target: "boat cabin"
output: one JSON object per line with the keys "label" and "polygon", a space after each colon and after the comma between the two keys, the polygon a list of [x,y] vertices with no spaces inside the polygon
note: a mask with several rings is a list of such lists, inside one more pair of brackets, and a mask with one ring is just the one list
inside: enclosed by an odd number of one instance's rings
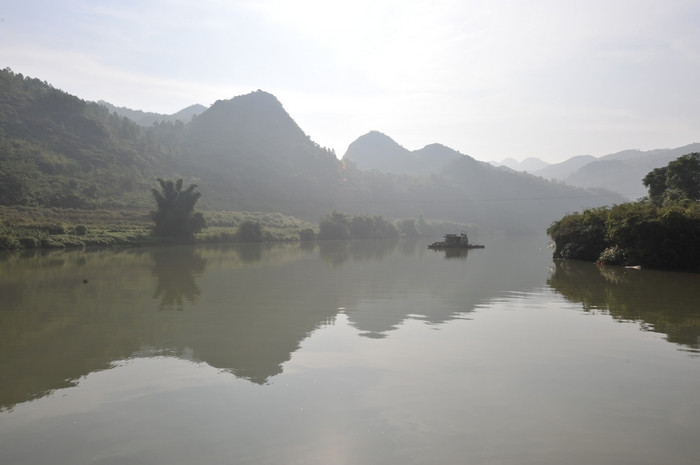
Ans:
{"label": "boat cabin", "polygon": [[446,247],[463,247],[469,245],[468,237],[466,233],[459,234],[447,234],[443,237],[445,238],[444,242]]}

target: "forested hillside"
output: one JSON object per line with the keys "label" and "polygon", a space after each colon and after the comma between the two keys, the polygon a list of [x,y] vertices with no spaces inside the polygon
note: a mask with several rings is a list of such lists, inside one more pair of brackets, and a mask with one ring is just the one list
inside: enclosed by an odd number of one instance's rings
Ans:
{"label": "forested hillside", "polygon": [[312,219],[317,218],[336,207],[342,184],[341,166],[333,152],[321,147],[310,139],[286,112],[279,101],[269,93],[257,91],[249,94],[215,102],[208,110],[193,120],[187,127],[178,166],[183,172],[208,180],[200,185],[203,204],[218,209],[277,211]]}
{"label": "forested hillside", "polygon": [[169,166],[170,151],[159,143],[154,133],[145,133],[131,120],[112,114],[102,106],[76,98],[37,79],[27,78],[6,69],[0,72],[0,205],[34,205],[51,207],[78,208],[145,206],[154,175],[167,175],[172,171]]}
{"label": "forested hillside", "polygon": [[[320,147],[295,122],[273,95],[260,91],[218,102],[188,122],[157,122],[146,128],[95,103],[83,101],[37,79],[27,78],[8,69],[0,71],[0,205],[75,208],[152,208],[151,189],[157,185],[156,178],[184,178],[186,184],[196,183],[202,195],[199,205],[207,210],[278,212],[315,222],[334,210],[350,214],[378,214],[392,219],[420,217],[477,224],[487,229],[543,231],[553,220],[570,211],[620,202],[621,198],[609,192],[573,188],[522,173],[514,173],[482,163],[436,143],[407,156],[406,163],[431,168],[432,174],[386,173],[362,170],[354,163],[340,162],[331,149]],[[390,153],[400,165],[403,152]],[[376,150],[376,156],[385,156],[384,150]]]}

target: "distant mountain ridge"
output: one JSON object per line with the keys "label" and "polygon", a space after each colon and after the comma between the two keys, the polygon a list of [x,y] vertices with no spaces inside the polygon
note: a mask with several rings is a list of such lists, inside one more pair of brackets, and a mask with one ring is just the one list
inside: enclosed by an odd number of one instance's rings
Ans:
{"label": "distant mountain ridge", "polygon": [[173,114],[169,115],[130,109],[125,107],[117,107],[110,103],[100,99],[97,103],[107,108],[110,112],[114,112],[120,116],[126,117],[143,127],[150,127],[155,123],[180,121],[184,123],[190,122],[192,118],[204,112],[208,108],[200,104],[193,104]]}
{"label": "distant mountain ridge", "polygon": [[646,195],[647,191],[642,181],[645,175],[654,169],[667,165],[671,161],[683,155],[694,152],[700,152],[700,143],[695,143],[672,149],[656,149],[647,151],[633,150],[627,150],[611,154],[598,158],[589,156],[575,157],[557,165],[551,165],[532,174],[549,179],[553,178],[574,186],[586,188],[606,188],[619,193],[629,200],[635,200]]}
{"label": "distant mountain ridge", "polygon": [[700,151],[700,143],[695,143],[672,149],[657,149],[646,151],[634,149],[626,150],[603,156],[598,158],[591,155],[581,155],[572,157],[560,163],[549,164],[537,158],[528,158],[520,162],[512,158],[506,158],[500,162],[490,161],[491,165],[529,173],[550,180],[562,182],[572,186],[586,188],[604,188],[618,193],[628,200],[635,200],[646,195],[647,191],[642,182],[643,177],[652,170],[666,165],[671,161],[685,154]]}
{"label": "distant mountain ridge", "polygon": [[419,150],[410,151],[397,143],[388,136],[378,131],[371,131],[352,142],[343,156],[341,160],[354,163],[357,168],[364,171],[376,170],[381,172],[416,175],[426,175],[439,171],[450,162],[462,156],[460,153],[440,144],[430,144]]}
{"label": "distant mountain ridge", "polygon": [[509,157],[500,162],[492,161],[489,163],[495,166],[504,166],[515,171],[523,171],[531,173],[549,166],[549,163],[545,162],[545,161],[535,157],[530,157],[526,158],[521,162]]}
{"label": "distant mountain ridge", "polygon": [[552,164],[531,173],[540,176],[546,179],[552,179],[563,180],[579,169],[587,164],[596,160],[596,158],[590,155],[581,155],[570,158],[563,162]]}

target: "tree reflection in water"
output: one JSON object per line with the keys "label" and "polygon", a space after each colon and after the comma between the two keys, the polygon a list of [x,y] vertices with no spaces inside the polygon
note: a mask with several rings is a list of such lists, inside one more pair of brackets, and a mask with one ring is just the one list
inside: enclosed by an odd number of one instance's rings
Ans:
{"label": "tree reflection in water", "polygon": [[200,289],[197,283],[197,279],[206,268],[207,262],[193,247],[169,247],[152,251],[153,264],[152,275],[158,278],[158,283],[154,292],[153,299],[160,299],[160,310],[183,310],[185,301],[195,303],[200,295]]}
{"label": "tree reflection in water", "polygon": [[568,300],[582,304],[586,312],[604,312],[619,321],[638,321],[642,330],[665,334],[668,341],[682,346],[687,350],[700,353],[700,309],[697,304],[700,300],[700,275],[692,273],[669,272],[654,270],[639,270],[610,266],[600,266],[590,263],[571,260],[555,261],[554,272],[548,280],[548,284]]}

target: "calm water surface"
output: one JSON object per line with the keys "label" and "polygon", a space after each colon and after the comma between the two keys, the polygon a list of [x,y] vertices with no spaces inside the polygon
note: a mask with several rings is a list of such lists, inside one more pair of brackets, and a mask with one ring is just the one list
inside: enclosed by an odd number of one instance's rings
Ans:
{"label": "calm water surface", "polygon": [[614,268],[574,262],[554,263],[545,238],[486,238],[486,248],[458,256],[427,250],[424,242],[332,242],[315,245],[196,247],[10,255],[0,258],[0,464],[536,464],[700,464],[700,275]]}

